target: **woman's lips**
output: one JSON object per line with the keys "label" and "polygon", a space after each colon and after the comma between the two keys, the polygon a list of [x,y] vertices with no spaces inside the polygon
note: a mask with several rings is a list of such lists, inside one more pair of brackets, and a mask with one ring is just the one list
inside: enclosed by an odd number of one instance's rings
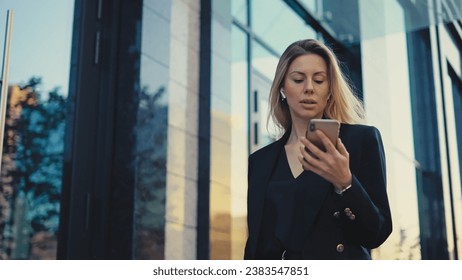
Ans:
{"label": "woman's lips", "polygon": [[315,100],[311,99],[304,99],[300,101],[300,103],[308,105],[315,105],[317,102]]}

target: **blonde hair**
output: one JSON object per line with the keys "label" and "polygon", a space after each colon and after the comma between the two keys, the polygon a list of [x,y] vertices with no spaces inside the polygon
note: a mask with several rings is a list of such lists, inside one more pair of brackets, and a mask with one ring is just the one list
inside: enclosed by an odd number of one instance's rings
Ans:
{"label": "blonde hair", "polygon": [[298,41],[291,44],[283,53],[278,63],[270,92],[269,101],[269,111],[268,122],[270,117],[278,127],[286,131],[291,129],[292,122],[289,109],[287,102],[282,102],[280,96],[280,91],[290,64],[299,56],[309,54],[316,54],[322,57],[327,65],[329,88],[331,96],[324,111],[324,115],[331,119],[335,119],[342,123],[354,124],[364,122],[364,110],[362,102],[356,96],[349,81],[345,76],[340,69],[338,60],[332,50],[322,43],[313,39],[307,39]]}

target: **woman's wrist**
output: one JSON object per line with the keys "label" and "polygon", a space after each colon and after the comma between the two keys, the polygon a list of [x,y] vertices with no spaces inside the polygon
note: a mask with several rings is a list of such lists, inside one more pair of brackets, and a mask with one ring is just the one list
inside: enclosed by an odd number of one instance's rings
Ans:
{"label": "woman's wrist", "polygon": [[335,192],[339,194],[341,194],[350,188],[351,188],[352,182],[352,176],[350,172],[349,177],[349,179],[344,181],[344,183],[335,184]]}
{"label": "woman's wrist", "polygon": [[351,188],[352,185],[350,184],[344,187],[338,187],[340,188],[335,187],[335,189],[334,189],[336,193],[341,195],[342,194],[350,188]]}

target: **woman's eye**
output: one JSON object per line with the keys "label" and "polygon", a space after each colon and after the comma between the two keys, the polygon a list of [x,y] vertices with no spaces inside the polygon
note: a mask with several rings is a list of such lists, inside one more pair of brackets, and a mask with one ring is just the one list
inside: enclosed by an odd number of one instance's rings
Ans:
{"label": "woman's eye", "polygon": [[301,83],[304,81],[300,79],[294,79],[294,82],[297,83]]}
{"label": "woman's eye", "polygon": [[325,81],[323,80],[315,80],[315,83],[320,84],[321,84]]}

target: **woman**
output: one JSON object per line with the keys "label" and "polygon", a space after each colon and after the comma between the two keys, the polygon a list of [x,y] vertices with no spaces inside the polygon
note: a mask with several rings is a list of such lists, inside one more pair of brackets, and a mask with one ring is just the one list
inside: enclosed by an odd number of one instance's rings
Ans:
{"label": "woman", "polygon": [[[244,259],[371,259],[370,249],[378,247],[385,241],[392,231],[391,215],[386,190],[385,156],[379,131],[374,127],[357,124],[363,121],[364,113],[360,101],[354,96],[339,67],[337,59],[330,49],[318,41],[310,39],[293,43],[285,50],[278,63],[270,94],[270,115],[278,126],[285,132],[282,138],[250,155],[248,171],[248,236]],[[315,130],[325,146],[324,152],[304,137],[309,120],[320,118],[336,119],[341,123],[339,138],[334,145],[321,131]]]}

